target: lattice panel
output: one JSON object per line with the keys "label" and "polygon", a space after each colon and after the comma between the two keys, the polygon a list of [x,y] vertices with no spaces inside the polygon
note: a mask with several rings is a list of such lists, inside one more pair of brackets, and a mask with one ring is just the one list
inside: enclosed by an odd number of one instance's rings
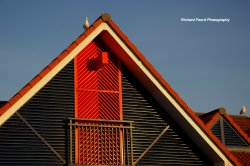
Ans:
{"label": "lattice panel", "polygon": [[[78,151],[77,157],[78,157],[77,163],[79,164],[90,165],[121,165],[122,154],[120,153],[123,151],[121,141],[122,132],[121,129],[117,128],[112,128],[100,127],[101,126],[106,126],[110,124],[101,123],[97,124],[91,123],[84,123],[84,125],[99,125],[99,127],[92,127],[92,126],[83,127],[76,129],[77,136],[76,138],[78,143],[77,147]],[[116,127],[116,124],[112,124],[115,125]]]}

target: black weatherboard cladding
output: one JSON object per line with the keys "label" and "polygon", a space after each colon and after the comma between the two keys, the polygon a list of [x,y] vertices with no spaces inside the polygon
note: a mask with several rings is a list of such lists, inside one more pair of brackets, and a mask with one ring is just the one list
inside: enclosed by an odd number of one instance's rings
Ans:
{"label": "black weatherboard cladding", "polygon": [[133,136],[134,158],[135,161],[143,152],[162,131],[167,125],[171,125],[169,129],[148,152],[139,162],[138,165],[148,165],[153,166],[160,165],[213,165],[209,159],[207,158],[178,126],[167,114],[159,105],[147,91],[136,79],[128,70],[124,65],[122,68],[122,80],[123,112],[123,116],[124,120],[130,120],[134,121],[133,127],[135,127],[133,130]]}
{"label": "black weatherboard cladding", "polygon": [[[74,117],[74,63],[72,61],[66,66],[47,84],[21,108],[17,111],[55,150],[65,161],[68,155],[67,154],[66,123],[67,117]],[[23,121],[15,113],[4,125],[0,127],[0,165],[7,166],[61,166],[65,164],[46,146]]]}

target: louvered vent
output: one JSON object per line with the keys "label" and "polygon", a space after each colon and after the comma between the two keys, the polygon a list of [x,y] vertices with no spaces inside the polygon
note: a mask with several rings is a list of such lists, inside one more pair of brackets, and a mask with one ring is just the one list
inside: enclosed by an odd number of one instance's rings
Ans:
{"label": "louvered vent", "polygon": [[234,129],[222,116],[215,124],[211,129],[212,131],[216,136],[218,138],[222,141],[222,143],[229,147],[245,147],[249,146],[244,140]]}
{"label": "louvered vent", "polygon": [[153,166],[160,165],[212,165],[210,161],[207,158],[195,145],[188,137],[157,103],[147,91],[124,66],[122,69],[122,80],[123,112],[123,116],[124,120],[129,120],[134,121],[133,126],[135,127],[133,131],[133,140],[134,156],[134,160],[137,160],[138,158],[144,151],[154,140],[162,131],[167,125],[171,125],[169,129],[148,152],[139,162],[137,165],[155,165]]}
{"label": "louvered vent", "polygon": [[[68,155],[67,149],[66,122],[68,117],[74,117],[74,66],[72,61],[61,71],[30,100],[17,112],[46,140],[46,141],[66,162]],[[15,114],[4,125],[0,127],[0,165],[7,166],[62,166],[66,164],[57,157],[55,153],[51,151],[45,143],[39,139],[31,129]]]}

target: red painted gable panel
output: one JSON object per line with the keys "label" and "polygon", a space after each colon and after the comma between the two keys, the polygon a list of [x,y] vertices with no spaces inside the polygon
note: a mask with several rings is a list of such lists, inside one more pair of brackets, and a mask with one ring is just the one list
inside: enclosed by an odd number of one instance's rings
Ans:
{"label": "red painted gable panel", "polygon": [[[121,79],[120,62],[112,53],[108,51],[99,39],[95,39],[83,50],[79,53],[75,59],[75,117],[79,118],[94,119],[117,120],[122,120],[121,85]],[[93,132],[85,128],[76,129],[76,160],[79,164],[87,164],[85,165],[98,164],[110,165],[115,164],[110,162],[112,158],[118,159],[114,162],[118,164],[122,163],[120,156],[121,156],[120,131],[112,131],[109,135],[108,131],[105,131],[105,137],[102,136],[103,132],[93,130]],[[113,147],[108,152],[106,149],[107,147]],[[117,141],[113,142],[115,137]],[[100,153],[105,152],[105,155]],[[107,138],[104,140],[101,138]],[[106,159],[102,158],[105,156]]]}
{"label": "red painted gable panel", "polygon": [[76,94],[76,117],[81,118],[100,119],[117,120],[121,120],[120,113],[121,108],[120,99],[120,94],[121,90],[119,80],[120,74],[119,60],[108,51],[108,64],[99,64],[103,62],[100,57],[104,51],[106,57],[107,51],[100,41],[96,39],[89,44],[75,59],[75,76]]}

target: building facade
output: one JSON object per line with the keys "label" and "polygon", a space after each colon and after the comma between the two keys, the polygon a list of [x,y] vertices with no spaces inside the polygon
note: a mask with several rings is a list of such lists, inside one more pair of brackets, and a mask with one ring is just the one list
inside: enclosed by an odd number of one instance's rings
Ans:
{"label": "building facade", "polygon": [[[222,142],[218,139],[214,129],[210,130],[206,125],[186,104],[145,58],[129,40],[126,36],[112,20],[109,14],[105,13],[99,18],[65,50],[58,56],[33,79],[6,103],[2,103],[0,109],[0,165],[39,165],[53,166],[74,165],[207,165],[240,165],[239,161]],[[244,142],[249,146],[249,137],[244,138]]]}

